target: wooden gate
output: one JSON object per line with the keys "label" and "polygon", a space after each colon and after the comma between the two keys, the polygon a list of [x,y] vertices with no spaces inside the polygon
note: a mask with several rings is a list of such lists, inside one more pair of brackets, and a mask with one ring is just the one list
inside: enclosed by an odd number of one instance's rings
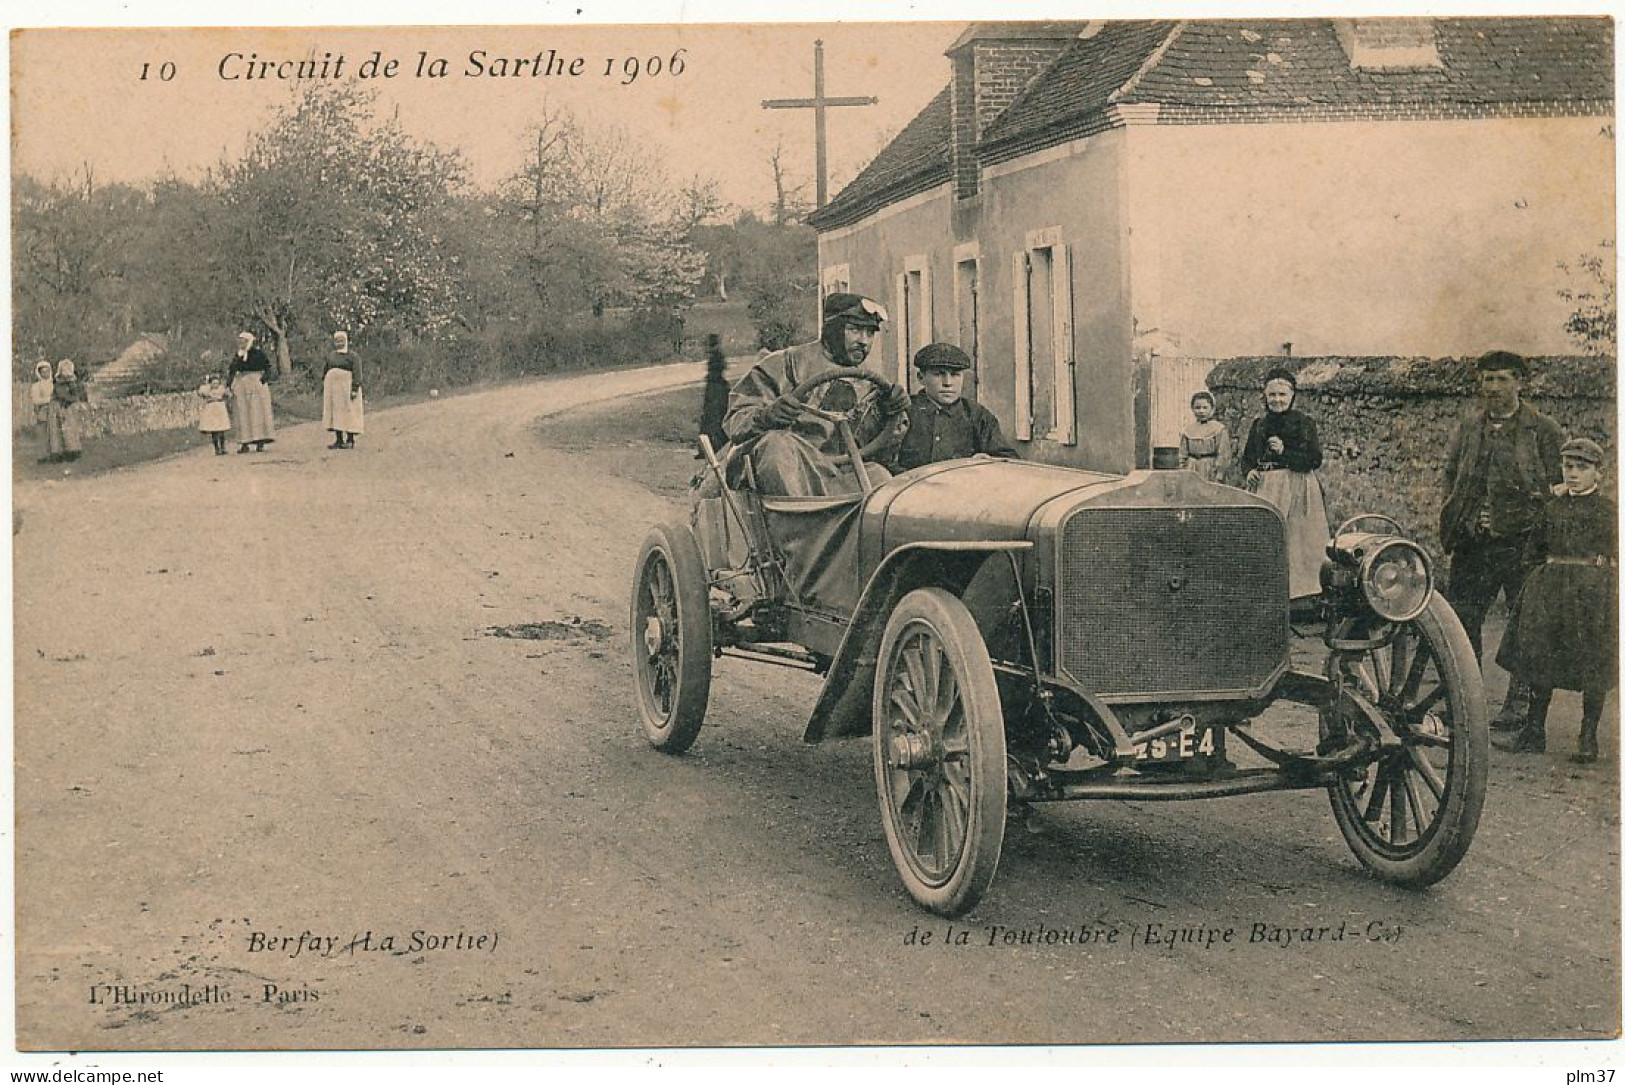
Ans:
{"label": "wooden gate", "polygon": [[1153,355],[1150,368],[1150,411],[1149,424],[1152,447],[1172,447],[1178,445],[1180,432],[1191,420],[1189,408],[1190,397],[1197,391],[1205,390],[1207,377],[1214,365],[1211,359]]}

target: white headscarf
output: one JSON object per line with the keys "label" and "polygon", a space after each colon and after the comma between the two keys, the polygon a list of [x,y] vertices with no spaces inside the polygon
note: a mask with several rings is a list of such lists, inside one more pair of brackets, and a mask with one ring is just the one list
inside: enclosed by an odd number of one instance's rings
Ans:
{"label": "white headscarf", "polygon": [[30,402],[32,406],[42,406],[49,403],[53,397],[54,383],[50,362],[41,361],[36,364],[35,369],[36,378],[30,388]]}

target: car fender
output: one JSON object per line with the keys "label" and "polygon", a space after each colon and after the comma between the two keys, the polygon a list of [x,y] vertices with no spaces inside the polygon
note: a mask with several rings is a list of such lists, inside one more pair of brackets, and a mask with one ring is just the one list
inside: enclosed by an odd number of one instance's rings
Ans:
{"label": "car fender", "polygon": [[907,593],[921,587],[941,587],[959,597],[988,558],[996,554],[1031,550],[1033,543],[1023,540],[987,540],[983,541],[910,543],[889,553],[865,584],[852,618],[828,670],[825,682],[802,737],[810,745],[830,736],[853,735],[869,731],[873,680],[878,661],[875,651],[895,604]]}

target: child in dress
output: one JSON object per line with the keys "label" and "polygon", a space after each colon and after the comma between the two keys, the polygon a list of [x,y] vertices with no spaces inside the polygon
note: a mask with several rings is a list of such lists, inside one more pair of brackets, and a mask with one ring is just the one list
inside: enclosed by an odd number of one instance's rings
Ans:
{"label": "child in dress", "polygon": [[1180,465],[1209,481],[1223,482],[1228,476],[1231,449],[1228,430],[1224,424],[1216,420],[1216,402],[1212,394],[1206,391],[1198,391],[1191,397],[1190,406],[1194,421],[1182,431],[1179,443]]}
{"label": "child in dress", "polygon": [[1532,688],[1526,724],[1516,734],[1495,740],[1496,747],[1514,752],[1545,752],[1545,721],[1554,689],[1579,690],[1582,695],[1582,722],[1577,751],[1570,760],[1584,764],[1599,760],[1598,729],[1606,695],[1615,684],[1617,511],[1614,502],[1597,492],[1604,455],[1596,441],[1576,437],[1562,447],[1563,482],[1554,488],[1530,539],[1528,558],[1533,565],[1510,618],[1496,662]]}
{"label": "child in dress", "polygon": [[210,373],[196,392],[203,402],[198,425],[201,432],[208,434],[212,439],[215,455],[227,455],[226,436],[232,426],[225,401],[232,395],[218,373]]}

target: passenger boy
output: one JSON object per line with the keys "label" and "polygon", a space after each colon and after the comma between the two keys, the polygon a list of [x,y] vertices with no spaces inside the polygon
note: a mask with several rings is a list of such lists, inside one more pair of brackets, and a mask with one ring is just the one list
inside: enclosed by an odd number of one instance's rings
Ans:
{"label": "passenger boy", "polygon": [[933,343],[921,348],[913,359],[919,391],[913,395],[909,409],[909,427],[893,460],[894,470],[901,471],[945,460],[969,457],[1017,458],[1017,451],[1007,442],[994,415],[985,406],[963,398],[964,377],[972,362],[963,350],[951,344]]}

